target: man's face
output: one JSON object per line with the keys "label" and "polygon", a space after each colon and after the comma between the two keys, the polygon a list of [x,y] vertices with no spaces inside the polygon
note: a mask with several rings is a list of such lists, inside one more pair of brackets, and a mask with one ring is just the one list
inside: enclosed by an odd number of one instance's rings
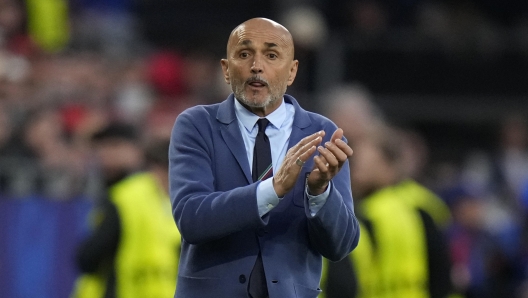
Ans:
{"label": "man's face", "polygon": [[388,185],[393,179],[393,170],[384,157],[380,149],[372,142],[368,140],[365,140],[356,145],[354,152],[354,158],[350,165],[352,181],[352,187],[354,194],[360,197],[363,197],[379,189]]}
{"label": "man's face", "polygon": [[133,143],[129,141],[120,139],[107,139],[99,142],[96,147],[96,152],[104,177],[108,181],[116,182],[114,181],[123,177],[122,176],[129,173],[134,170],[138,169],[142,162],[142,155],[140,149]]}
{"label": "man's face", "polygon": [[227,50],[228,58],[221,61],[226,82],[231,85],[235,97],[251,108],[262,108],[278,106],[288,86],[293,83],[297,70],[298,61],[293,60],[293,42],[287,30],[283,27],[269,20],[253,19],[239,26],[231,35],[228,44]]}

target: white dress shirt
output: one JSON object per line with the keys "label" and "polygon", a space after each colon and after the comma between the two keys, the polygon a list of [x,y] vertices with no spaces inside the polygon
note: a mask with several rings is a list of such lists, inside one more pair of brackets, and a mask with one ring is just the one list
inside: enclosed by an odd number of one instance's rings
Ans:
{"label": "white dress shirt", "polygon": [[[276,173],[283,161],[287,152],[295,113],[294,106],[287,103],[282,99],[281,105],[274,111],[266,117],[270,122],[265,131],[268,137],[270,142],[273,170],[274,174]],[[235,100],[235,111],[239,126],[243,139],[250,167],[252,171],[255,138],[258,133],[258,127],[257,122],[260,117],[247,110],[238,100]],[[277,206],[282,198],[278,197],[273,187],[273,176],[259,183],[256,194],[259,213],[261,217]],[[322,207],[328,198],[330,186],[324,193],[317,196],[311,196],[306,188],[306,194],[308,198],[311,215],[314,216]]]}

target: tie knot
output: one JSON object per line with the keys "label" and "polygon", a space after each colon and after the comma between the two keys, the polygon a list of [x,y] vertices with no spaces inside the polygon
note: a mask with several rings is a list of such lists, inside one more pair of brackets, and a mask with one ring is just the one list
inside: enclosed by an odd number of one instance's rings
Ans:
{"label": "tie knot", "polygon": [[265,133],[265,130],[268,124],[270,123],[268,119],[266,118],[260,118],[257,122],[259,128],[259,132]]}

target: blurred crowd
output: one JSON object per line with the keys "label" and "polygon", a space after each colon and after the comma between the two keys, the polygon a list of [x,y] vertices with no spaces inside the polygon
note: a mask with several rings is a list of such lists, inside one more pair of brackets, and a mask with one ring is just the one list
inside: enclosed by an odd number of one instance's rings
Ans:
{"label": "blurred crowd", "polygon": [[[176,116],[188,106],[222,101],[229,93],[229,88],[223,81],[217,55],[207,51],[209,44],[195,50],[161,47],[150,42],[138,29],[138,19],[132,12],[132,1],[36,1],[0,0],[0,199],[20,200],[34,198],[63,201],[78,199],[97,201],[104,189],[100,171],[90,140],[94,133],[113,122],[127,123],[139,129],[143,145],[168,139]],[[324,113],[344,129],[354,149],[364,148],[362,141],[376,128],[387,127],[397,130],[401,140],[398,154],[400,175],[420,183],[436,194],[449,208],[451,219],[444,229],[451,263],[450,276],[454,291],[470,297],[528,297],[528,127],[526,114],[510,115],[502,122],[492,151],[474,150],[454,161],[429,160],[431,149],[423,137],[411,127],[393,127],[390,117],[375,104],[375,95],[361,85],[336,82],[340,84],[322,97],[316,96],[317,106],[326,107]],[[306,58],[307,70],[299,75],[299,84],[292,89],[293,95],[314,83],[307,72],[315,57],[305,49],[319,45],[330,30],[361,30],[372,35],[389,27],[415,26],[452,40],[455,36],[463,40],[464,34],[452,35],[456,28],[474,27],[484,30],[506,26],[526,29],[526,1],[513,1],[511,5],[497,5],[498,1],[381,1],[331,1],[325,5],[320,1],[312,1],[317,10],[299,10],[285,15],[285,24],[298,39],[300,59]],[[353,181],[353,192],[360,202],[361,181]],[[334,98],[334,110],[324,103],[327,97]],[[309,25],[325,19],[328,27]],[[294,1],[286,1],[276,7],[292,6]],[[356,152],[353,158],[360,158],[365,152]]]}
{"label": "blurred crowd", "polygon": [[[139,38],[131,40],[133,34],[125,28],[130,21],[123,15],[123,22],[114,21],[105,23],[104,17],[82,15],[78,24],[66,20],[72,35],[69,46],[53,50],[54,40],[33,38],[32,31],[27,29],[31,21],[25,11],[32,3],[13,0],[1,0],[0,5],[0,144],[0,188],[2,196],[18,198],[30,196],[35,193],[51,199],[67,199],[78,196],[95,197],[100,189],[97,165],[94,161],[90,141],[90,136],[111,122],[122,122],[133,125],[140,129],[144,143],[169,138],[176,115],[186,107],[215,100],[228,94],[221,81],[219,64],[209,56],[195,53],[185,56],[175,51],[149,47]],[[36,9],[54,9],[54,7],[41,7],[34,5]],[[137,45],[134,49],[129,48],[130,43]],[[111,47],[107,40],[113,40]]]}
{"label": "blurred crowd", "polygon": [[[418,284],[427,283],[431,292],[430,297],[443,297],[460,294],[464,297],[527,297],[528,273],[527,219],[528,159],[528,120],[519,115],[511,115],[498,124],[499,128],[494,151],[473,150],[461,158],[462,162],[450,161],[431,161],[428,157],[431,150],[423,137],[411,128],[395,125],[375,106],[372,94],[362,86],[350,85],[335,89],[326,105],[326,114],[342,128],[355,151],[351,163],[352,186],[358,218],[363,227],[360,245],[351,255],[359,286],[355,290],[365,287],[358,297],[410,297],[416,294],[411,291],[404,295],[396,289],[386,292],[382,282],[390,284],[402,278]],[[417,209],[422,218],[418,226],[424,225],[427,251],[408,243],[412,239],[425,238],[418,233],[411,237],[410,226],[405,226]],[[386,265],[385,271],[395,269],[385,280],[382,273],[372,280],[362,280],[365,271],[372,272],[377,264]],[[420,259],[420,254],[424,254],[429,259],[421,275],[412,276],[413,261]],[[442,281],[442,259],[444,244],[447,248],[445,261],[450,263],[448,282]],[[336,280],[335,272],[343,274],[351,270],[341,265],[332,269],[331,264],[328,280]],[[442,235],[431,242],[431,236],[427,235],[431,228],[437,229]],[[333,285],[329,285],[328,297],[351,297],[331,294]],[[442,284],[440,294],[434,292],[435,284]],[[404,251],[414,251],[413,256],[407,260]],[[395,259],[383,259],[394,254],[399,256]],[[410,261],[398,267],[394,262],[405,262]],[[364,247],[368,242],[376,249]],[[363,263],[370,257],[371,264]],[[429,281],[423,272],[429,272]],[[432,275],[436,270],[438,280]]]}

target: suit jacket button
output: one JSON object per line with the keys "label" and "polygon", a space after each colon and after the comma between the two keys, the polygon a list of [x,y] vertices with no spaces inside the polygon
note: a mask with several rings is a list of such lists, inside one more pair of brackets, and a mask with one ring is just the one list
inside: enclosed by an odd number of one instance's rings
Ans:
{"label": "suit jacket button", "polygon": [[246,282],[246,278],[244,274],[241,274],[239,277],[239,282],[243,284],[244,283]]}

